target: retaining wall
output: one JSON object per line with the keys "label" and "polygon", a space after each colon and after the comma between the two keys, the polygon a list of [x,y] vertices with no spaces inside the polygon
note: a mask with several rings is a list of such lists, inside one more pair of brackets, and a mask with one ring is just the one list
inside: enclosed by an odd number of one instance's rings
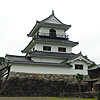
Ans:
{"label": "retaining wall", "polygon": [[[39,74],[21,73],[11,72],[8,79],[4,89],[2,91],[1,95],[4,96],[54,96],[58,97],[62,95],[61,94],[73,92],[78,92],[79,88],[78,90],[78,84],[76,78],[76,76],[74,75],[67,75],[51,74]],[[86,84],[85,80],[89,79],[89,76],[84,76],[84,79],[81,86],[82,88],[82,92],[88,91],[87,90],[87,82]]]}

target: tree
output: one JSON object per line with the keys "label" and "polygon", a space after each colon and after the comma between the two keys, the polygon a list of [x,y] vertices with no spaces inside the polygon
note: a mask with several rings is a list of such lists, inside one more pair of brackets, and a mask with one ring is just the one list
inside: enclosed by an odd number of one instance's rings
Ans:
{"label": "tree", "polygon": [[90,66],[87,67],[90,68],[97,65],[94,61]]}
{"label": "tree", "polygon": [[[93,72],[89,71],[88,73],[91,79],[92,78],[93,78],[94,75]],[[97,65],[94,61],[90,66],[87,67],[90,68],[91,68]]]}
{"label": "tree", "polygon": [[98,95],[98,100],[100,100],[100,91],[98,91],[97,97]]}
{"label": "tree", "polygon": [[81,92],[81,82],[83,79],[83,74],[79,74],[79,72],[76,76],[76,78],[79,84],[79,92]]}
{"label": "tree", "polygon": [[5,58],[4,57],[0,57],[0,64],[1,66],[4,62]]}

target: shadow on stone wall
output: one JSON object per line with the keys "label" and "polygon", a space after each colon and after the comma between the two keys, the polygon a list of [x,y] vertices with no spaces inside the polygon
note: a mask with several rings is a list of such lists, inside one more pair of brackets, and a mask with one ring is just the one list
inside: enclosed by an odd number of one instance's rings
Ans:
{"label": "shadow on stone wall", "polygon": [[[70,75],[65,75],[49,74],[31,74],[21,73],[17,73],[11,72],[5,87],[2,92],[1,95],[2,96],[36,96],[34,97],[39,96],[45,97],[43,96],[59,97],[61,93],[63,93],[64,90],[66,94],[67,92],[67,97],[69,92],[70,93],[72,92],[74,93],[78,92],[79,88],[78,90],[78,84],[76,78],[76,76],[72,75],[68,76]],[[82,92],[88,91],[87,90],[87,82],[86,84],[83,80],[82,85]],[[85,79],[89,77],[88,76],[84,76],[84,80],[87,80]]]}

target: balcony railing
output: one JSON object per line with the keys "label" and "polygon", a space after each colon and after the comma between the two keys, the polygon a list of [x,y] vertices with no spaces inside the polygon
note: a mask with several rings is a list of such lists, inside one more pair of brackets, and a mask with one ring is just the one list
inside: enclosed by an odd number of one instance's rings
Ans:
{"label": "balcony railing", "polygon": [[[62,35],[60,34],[56,34],[56,37],[63,38],[68,38],[69,35],[66,35],[66,33]],[[41,36],[49,36],[49,33],[45,33],[39,32],[38,35]]]}

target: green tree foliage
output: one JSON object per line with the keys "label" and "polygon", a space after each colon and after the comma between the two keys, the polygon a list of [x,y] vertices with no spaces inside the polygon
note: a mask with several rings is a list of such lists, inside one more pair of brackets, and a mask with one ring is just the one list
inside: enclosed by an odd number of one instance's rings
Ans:
{"label": "green tree foliage", "polygon": [[94,61],[90,66],[87,67],[90,68],[97,65]]}
{"label": "green tree foliage", "polygon": [[1,66],[4,62],[5,58],[4,57],[0,57],[0,64]]}
{"label": "green tree foliage", "polygon": [[[90,66],[87,67],[90,68],[91,68],[97,65],[94,61]],[[90,78],[93,78],[93,72],[89,72],[88,75],[89,73]]]}
{"label": "green tree foliage", "polygon": [[79,84],[79,92],[81,92],[81,82],[83,79],[83,74],[79,74],[79,72],[76,77],[77,80]]}
{"label": "green tree foliage", "polygon": [[98,96],[98,100],[100,100],[100,91],[98,91],[98,95],[96,96]]}

